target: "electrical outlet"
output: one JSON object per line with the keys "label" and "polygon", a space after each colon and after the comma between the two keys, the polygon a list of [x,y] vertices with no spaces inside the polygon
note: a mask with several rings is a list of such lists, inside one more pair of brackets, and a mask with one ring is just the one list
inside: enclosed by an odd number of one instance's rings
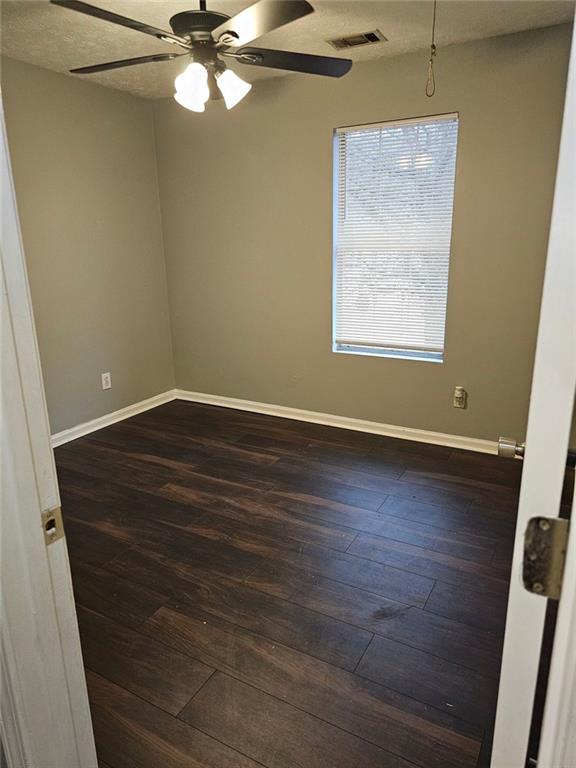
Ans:
{"label": "electrical outlet", "polygon": [[104,390],[111,389],[112,385],[111,378],[111,372],[101,373],[101,379],[102,389]]}
{"label": "electrical outlet", "polygon": [[463,409],[467,409],[467,400],[468,394],[463,386],[455,386],[453,397],[453,407]]}

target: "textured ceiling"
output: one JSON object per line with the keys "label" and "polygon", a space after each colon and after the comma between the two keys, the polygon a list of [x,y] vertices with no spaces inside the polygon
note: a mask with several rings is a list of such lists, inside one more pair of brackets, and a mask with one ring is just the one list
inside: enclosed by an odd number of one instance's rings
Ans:
{"label": "textured ceiling", "polygon": [[[429,44],[432,0],[311,0],[317,12],[258,39],[258,45],[326,55],[339,55],[361,61],[423,49]],[[166,51],[173,52],[174,47],[146,35],[52,5],[46,0],[2,0],[0,7],[2,14],[1,52],[7,56],[60,72],[67,72],[69,68]],[[439,0],[437,18],[437,42],[439,46],[567,22],[573,18],[574,3],[561,0]],[[172,94],[174,77],[182,70],[184,59],[174,61],[150,64],[82,77],[93,82],[149,98],[165,97]],[[180,11],[198,7],[198,0],[90,0],[96,5],[168,30],[170,17]],[[389,41],[337,54],[326,41],[332,38],[368,31],[377,28],[383,32]],[[240,0],[208,0],[209,8],[232,15],[253,3]],[[234,64],[246,80],[277,76],[279,72]],[[294,77],[310,77],[306,75],[290,75]]]}

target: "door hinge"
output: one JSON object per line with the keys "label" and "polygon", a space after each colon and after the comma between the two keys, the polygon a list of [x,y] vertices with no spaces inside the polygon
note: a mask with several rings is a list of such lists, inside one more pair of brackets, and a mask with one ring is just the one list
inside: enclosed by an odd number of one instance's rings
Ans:
{"label": "door hinge", "polygon": [[44,535],[46,545],[50,545],[64,536],[64,529],[62,517],[61,507],[58,506],[48,510],[43,511],[41,514],[42,524]]}
{"label": "door hinge", "polygon": [[557,600],[560,596],[568,538],[569,521],[561,518],[534,517],[529,520],[524,539],[523,582],[526,589],[533,593]]}

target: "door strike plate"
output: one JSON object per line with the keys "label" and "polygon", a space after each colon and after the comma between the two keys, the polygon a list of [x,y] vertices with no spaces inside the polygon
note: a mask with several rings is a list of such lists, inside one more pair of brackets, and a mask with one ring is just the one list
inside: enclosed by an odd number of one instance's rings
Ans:
{"label": "door strike plate", "polygon": [[41,512],[42,526],[46,545],[52,544],[64,536],[64,529],[61,510],[60,506]]}
{"label": "door strike plate", "polygon": [[524,539],[523,582],[526,589],[533,593],[557,600],[560,597],[568,537],[569,521],[561,518],[534,517],[529,520]]}

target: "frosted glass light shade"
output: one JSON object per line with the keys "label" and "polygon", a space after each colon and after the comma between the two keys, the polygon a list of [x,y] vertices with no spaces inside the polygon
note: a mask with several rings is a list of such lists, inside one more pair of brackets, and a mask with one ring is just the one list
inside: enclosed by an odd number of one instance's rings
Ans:
{"label": "frosted glass light shade", "polygon": [[174,95],[174,99],[182,106],[189,110],[197,112],[205,112],[205,102],[197,98],[191,97],[185,93],[181,91],[177,91]]}
{"label": "frosted glass light shade", "polygon": [[174,96],[175,100],[182,106],[192,111],[201,112],[205,112],[205,104],[208,100],[210,96],[208,81],[208,71],[203,65],[193,61],[186,69],[186,70],[175,79],[175,86],[176,92]]}
{"label": "frosted glass light shade", "polygon": [[235,106],[248,94],[252,87],[252,85],[241,79],[237,74],[230,70],[226,70],[217,76],[217,85],[223,96],[228,110],[232,109]]}

